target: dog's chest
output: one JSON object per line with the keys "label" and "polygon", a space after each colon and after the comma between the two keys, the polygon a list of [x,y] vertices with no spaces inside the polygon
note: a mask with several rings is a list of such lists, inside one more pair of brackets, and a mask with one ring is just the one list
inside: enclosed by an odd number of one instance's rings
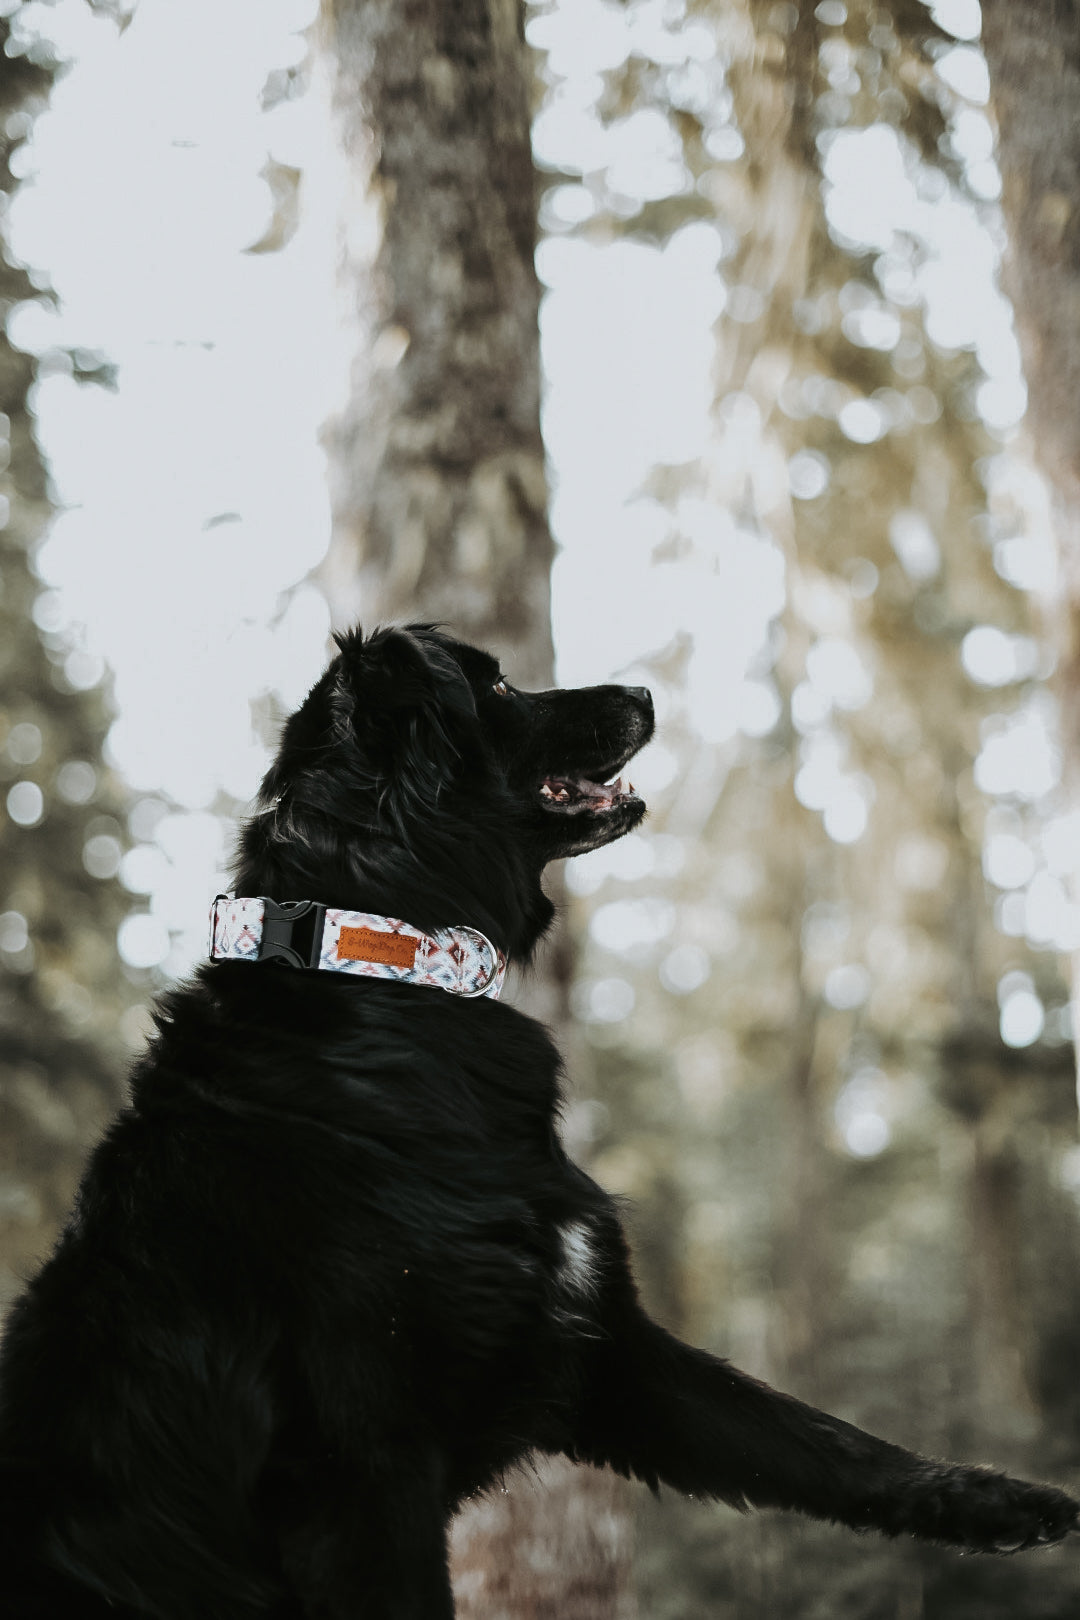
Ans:
{"label": "dog's chest", "polygon": [[563,1224],[558,1231],[561,1250],[561,1259],[554,1278],[559,1292],[579,1305],[594,1298],[598,1292],[600,1277],[599,1255],[595,1238],[584,1220],[571,1220]]}

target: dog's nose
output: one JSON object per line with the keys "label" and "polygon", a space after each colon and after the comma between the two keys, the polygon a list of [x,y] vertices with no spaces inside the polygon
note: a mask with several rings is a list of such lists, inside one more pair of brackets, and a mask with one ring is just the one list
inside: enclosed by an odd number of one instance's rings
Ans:
{"label": "dog's nose", "polygon": [[629,687],[625,689],[629,695],[635,698],[645,705],[651,711],[653,707],[653,702],[650,690],[644,687]]}

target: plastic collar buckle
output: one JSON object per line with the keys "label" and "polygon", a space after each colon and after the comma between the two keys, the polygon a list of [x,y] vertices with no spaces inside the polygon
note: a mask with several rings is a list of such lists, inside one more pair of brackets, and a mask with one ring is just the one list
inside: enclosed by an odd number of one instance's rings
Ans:
{"label": "plastic collar buckle", "polygon": [[276,902],[263,896],[264,913],[261,941],[257,961],[281,961],[298,968],[314,968],[319,966],[326,906],[316,901]]}

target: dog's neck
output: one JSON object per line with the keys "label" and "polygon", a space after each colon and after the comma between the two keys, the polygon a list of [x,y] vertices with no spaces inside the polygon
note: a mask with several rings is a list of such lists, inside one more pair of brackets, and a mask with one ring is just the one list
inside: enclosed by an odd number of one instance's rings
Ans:
{"label": "dog's neck", "polygon": [[247,822],[241,835],[232,891],[243,896],[270,896],[279,901],[315,900],[331,908],[401,919],[430,936],[464,925],[487,937],[502,955],[524,965],[553,919],[554,907],[511,837],[481,836],[465,828],[454,829],[451,837],[431,829],[411,847],[378,833],[338,840],[328,839],[316,820],[308,824],[286,804],[272,804]]}

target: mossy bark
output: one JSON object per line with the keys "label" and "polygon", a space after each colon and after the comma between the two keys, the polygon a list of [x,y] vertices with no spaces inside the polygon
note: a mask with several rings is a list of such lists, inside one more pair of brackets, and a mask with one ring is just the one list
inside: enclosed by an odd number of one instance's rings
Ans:
{"label": "mossy bark", "polygon": [[[355,190],[356,213],[343,232],[343,282],[358,332],[350,403],[329,433],[335,532],[331,569],[336,609],[344,614],[444,619],[462,634],[512,655],[514,677],[526,685],[550,677],[549,576],[552,553],[539,414],[538,284],[533,263],[536,233],[535,185],[529,135],[531,73],[517,0],[363,0],[333,0],[326,10],[326,39],[333,58],[335,111]],[[360,214],[372,230],[356,231]]]}

